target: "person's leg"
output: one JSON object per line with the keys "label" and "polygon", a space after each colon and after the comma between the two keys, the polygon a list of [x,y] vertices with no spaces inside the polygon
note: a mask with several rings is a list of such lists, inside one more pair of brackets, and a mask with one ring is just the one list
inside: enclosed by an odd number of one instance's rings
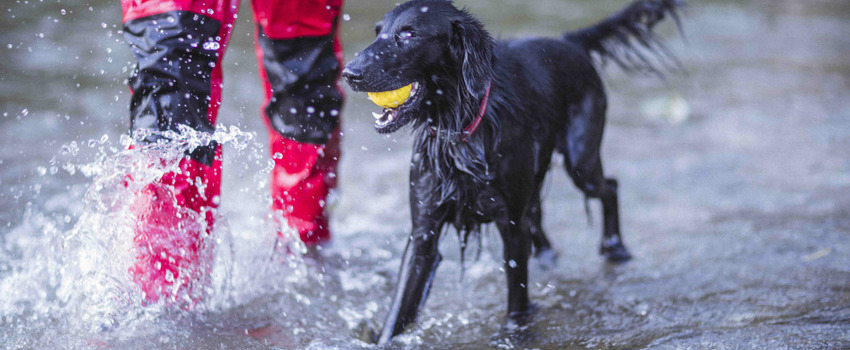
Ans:
{"label": "person's leg", "polygon": [[330,239],[326,203],[329,193],[336,185],[336,170],[340,153],[340,125],[339,116],[343,101],[342,91],[337,84],[342,65],[341,46],[337,38],[337,26],[342,0],[252,0],[257,27],[257,55],[266,93],[263,111],[270,138],[270,150],[275,163],[271,183],[274,210],[279,210],[290,226],[298,232],[302,241],[310,246]]}
{"label": "person's leg", "polygon": [[[124,36],[134,52],[137,64],[129,80],[131,91],[130,130],[179,131],[180,124],[201,132],[213,133],[221,96],[221,64],[240,0],[122,0]],[[207,280],[205,268],[209,266],[209,257],[204,256],[204,237],[210,234],[219,197],[221,172],[220,145],[213,144],[192,150],[179,162],[179,171],[165,174],[161,179],[143,188],[136,196],[131,208],[135,217],[135,264],[130,271],[134,281],[144,293],[146,302],[155,302],[161,298],[179,302],[196,301],[201,293],[195,282]],[[153,136],[143,141],[152,143],[162,136]]]}

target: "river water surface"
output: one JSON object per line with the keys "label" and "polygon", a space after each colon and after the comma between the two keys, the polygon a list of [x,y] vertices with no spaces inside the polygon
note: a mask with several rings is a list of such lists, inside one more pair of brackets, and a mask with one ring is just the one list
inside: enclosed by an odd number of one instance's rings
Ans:
{"label": "river water surface", "polygon": [[[467,259],[462,279],[457,240],[449,233],[441,246],[445,258],[417,326],[395,340],[391,348],[458,349],[502,348],[507,349],[850,349],[850,1],[767,0],[746,2],[713,0],[693,2],[684,15],[684,41],[669,22],[658,28],[688,72],[665,79],[629,76],[612,66],[603,70],[610,103],[603,155],[607,173],[620,181],[623,236],[636,259],[624,265],[608,265],[597,255],[601,210],[594,202],[590,222],[585,216],[582,197],[560,170],[561,159],[556,159],[545,189],[544,226],[560,256],[552,266],[532,265],[530,291],[538,308],[528,328],[510,335],[502,331],[506,298],[498,235],[493,229],[483,235],[478,259]],[[146,154],[124,151],[129,93],[124,82],[131,67],[131,54],[120,33],[120,2],[99,0],[8,0],[0,4],[0,317],[0,347],[15,349],[111,348],[118,349],[174,349],[365,348],[386,312],[409,225],[407,179],[411,140],[405,131],[384,137],[373,132],[370,112],[378,110],[363,95],[349,92],[344,115],[344,144],[339,193],[333,204],[334,244],[303,257],[297,244],[278,250],[266,208],[269,166],[259,109],[261,90],[254,57],[249,2],[245,1],[224,63],[225,85],[217,139],[225,145],[223,199],[215,236],[214,261],[208,299],[190,311],[140,305],[127,279],[129,226],[123,187],[115,185],[120,172],[145,161]],[[550,36],[585,25],[622,7],[625,1],[555,0],[456,1],[476,14],[497,37]],[[372,40],[372,26],[396,1],[347,1],[341,32],[348,59]],[[181,149],[157,149],[163,156]]]}

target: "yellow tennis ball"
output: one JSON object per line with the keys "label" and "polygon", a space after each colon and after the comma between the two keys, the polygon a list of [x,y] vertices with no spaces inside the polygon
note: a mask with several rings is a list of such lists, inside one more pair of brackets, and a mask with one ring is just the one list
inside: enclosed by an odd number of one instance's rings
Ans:
{"label": "yellow tennis ball", "polygon": [[410,84],[399,89],[390,91],[380,92],[369,92],[367,93],[370,99],[376,104],[385,108],[394,108],[405,102],[410,96],[413,84]]}

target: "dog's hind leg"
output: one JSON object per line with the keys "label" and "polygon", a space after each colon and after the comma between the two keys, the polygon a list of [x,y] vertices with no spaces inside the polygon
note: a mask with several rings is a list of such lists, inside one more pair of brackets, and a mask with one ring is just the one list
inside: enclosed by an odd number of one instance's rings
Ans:
{"label": "dog's hind leg", "polygon": [[604,255],[610,262],[624,262],[631,259],[631,255],[626,248],[621,237],[619,219],[618,184],[615,178],[605,178],[603,187],[600,196],[603,207],[604,224],[603,229],[603,237],[600,248],[600,254]]}
{"label": "dog's hind leg", "polygon": [[577,104],[570,108],[570,118],[564,138],[558,144],[558,151],[564,154],[566,170],[575,184],[587,197],[601,199],[603,210],[603,235],[600,249],[600,253],[610,262],[623,262],[628,260],[632,257],[624,245],[620,232],[618,196],[618,187],[616,179],[604,177],[600,154],[600,149],[605,120],[605,114],[606,104],[604,92],[600,89],[593,89]]}

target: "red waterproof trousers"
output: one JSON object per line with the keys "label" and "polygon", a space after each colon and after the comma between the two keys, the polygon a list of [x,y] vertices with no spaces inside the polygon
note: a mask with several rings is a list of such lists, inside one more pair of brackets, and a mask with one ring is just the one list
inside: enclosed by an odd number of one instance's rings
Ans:
{"label": "red waterproof trousers", "polygon": [[[256,29],[256,52],[266,93],[263,110],[270,141],[270,152],[275,162],[271,182],[273,209],[278,210],[306,244],[311,245],[330,239],[324,201],[335,184],[340,142],[339,113],[344,98],[337,84],[342,62],[341,47],[335,33],[343,0],[252,0]],[[239,0],[122,0],[124,34],[136,57],[137,64],[129,80],[131,91],[130,130],[179,131],[180,124],[202,132],[213,132],[221,99],[222,61],[239,7]],[[196,300],[196,282],[205,280],[204,238],[210,235],[219,198],[221,173],[221,150],[218,144],[210,144],[187,153],[180,163],[180,171],[168,174],[139,193],[132,207],[137,219],[135,231],[136,263],[129,272],[151,303],[162,297]],[[145,141],[153,141],[162,136],[153,136]]]}

